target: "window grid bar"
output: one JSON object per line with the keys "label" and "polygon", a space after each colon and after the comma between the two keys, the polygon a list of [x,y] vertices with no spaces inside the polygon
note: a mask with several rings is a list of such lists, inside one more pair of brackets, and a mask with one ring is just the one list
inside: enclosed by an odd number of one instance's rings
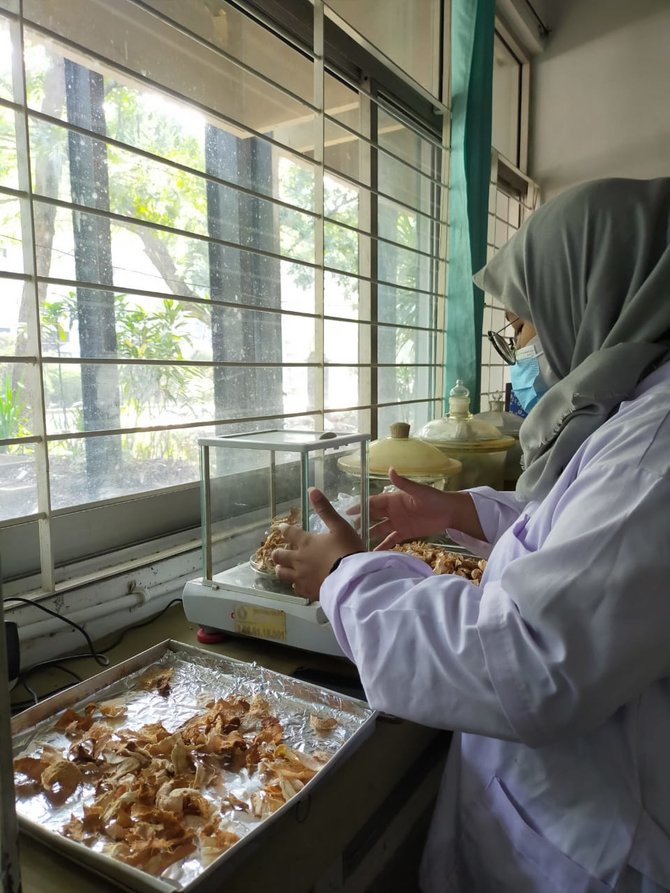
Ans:
{"label": "window grid bar", "polygon": [[[31,109],[29,113],[30,118],[39,120],[70,133],[75,133],[98,141],[106,146],[110,146],[141,158],[159,163],[167,168],[197,177],[205,182],[232,189],[253,198],[264,200],[289,210],[296,210],[316,218],[317,214],[309,208],[305,208],[223,178],[149,151],[133,144],[124,142],[116,138],[58,118],[38,110]],[[314,166],[309,158],[303,159],[310,162],[310,166]],[[237,124],[237,129],[241,129],[242,125]]]}
{"label": "window grid bar", "polygon": [[[142,0],[129,0],[133,5],[145,11],[150,16],[160,21],[170,29],[178,33],[237,67],[246,73],[283,93],[292,99],[303,104],[313,112],[318,112],[318,104],[313,104],[249,65],[245,62],[229,53],[221,47],[209,41],[194,31],[181,24]],[[313,62],[315,58],[310,56],[306,48],[290,42],[294,50]],[[240,3],[247,13],[249,12],[246,4]]]}
{"label": "window grid bar", "polygon": [[[200,112],[210,120],[225,123],[279,149],[304,161],[312,162],[311,157],[252,128],[248,125],[242,125],[236,119],[222,113],[195,99],[187,98],[177,90],[160,84],[142,73],[81,45],[71,39],[50,30],[36,23],[29,22],[28,26],[30,30],[75,52],[98,64],[102,68],[109,69],[124,75],[131,80],[144,85],[183,105],[185,103]],[[270,82],[280,90],[284,89],[280,85]],[[34,110],[30,107],[31,115]],[[300,101],[306,105],[305,100]]]}
{"label": "window grid bar", "polygon": [[[489,260],[501,246],[510,238],[536,206],[538,190],[536,185],[495,151],[492,156],[489,198],[487,252]],[[499,330],[505,323],[505,309],[500,303],[494,300],[490,294],[485,293],[481,372],[482,372],[481,397],[488,401],[497,393],[504,394],[508,375],[507,366],[493,349],[487,338],[487,330]],[[521,176],[526,184],[526,190],[513,191],[504,185],[504,168],[509,168]]]}
{"label": "window grid bar", "polygon": [[[215,418],[204,420],[139,427],[103,429],[95,431],[77,431],[48,434],[45,439],[49,443],[71,440],[86,440],[104,437],[178,430],[191,430],[201,428],[216,428],[234,425],[276,420],[278,415],[264,414],[266,415]],[[434,403],[437,398],[427,397],[425,398],[414,398],[390,402],[345,404],[338,406],[329,406],[323,410],[314,408],[304,411],[283,413],[280,418],[288,419],[319,415],[323,413],[370,410],[381,407],[412,405]],[[380,364],[380,367],[396,368],[390,364]],[[121,496],[118,501],[125,501],[127,497]]]}
{"label": "window grid bar", "polygon": [[[315,257],[324,259],[325,245],[325,193],[324,180],[325,132],[324,106],[325,100],[325,75],[324,58],[325,52],[324,9],[323,0],[315,0],[313,8],[313,55],[314,59],[313,76],[314,97],[317,108],[315,134],[314,159],[320,173],[315,182],[315,206],[319,216],[319,220],[315,231]],[[326,399],[325,334],[325,271],[322,265],[315,275],[315,311],[320,318],[316,324],[315,341],[315,352],[320,361],[320,373],[317,378],[316,391],[316,411],[321,415],[321,427],[324,428]]]}
{"label": "window grid bar", "polygon": [[[314,270],[320,270],[359,279],[366,282],[373,281],[370,277],[314,262],[292,257],[268,250],[247,247],[235,242],[201,234],[186,230],[132,217],[118,213],[78,204],[35,194],[33,200],[42,203],[68,210],[96,216],[125,225],[148,228],[163,233],[176,235],[210,244],[214,244],[246,252],[255,255],[301,265]],[[382,284],[398,287],[396,283],[385,280],[375,280]],[[431,292],[413,288],[409,291],[431,294]],[[374,236],[366,236],[374,242]],[[0,276],[4,275],[0,269]]]}
{"label": "window grid bar", "polygon": [[[193,99],[187,98],[175,89],[164,86],[145,75],[116,61],[111,60],[93,50],[86,48],[67,37],[53,32],[36,23],[29,23],[30,29],[96,61],[102,66],[122,73],[132,80],[145,84],[157,92],[162,93],[181,104],[187,103],[203,113],[208,119],[227,124],[306,162],[313,164],[313,157],[248,126],[234,118]],[[288,91],[279,83],[265,77],[268,84],[287,94],[317,116],[317,107],[301,97],[295,96]],[[378,150],[397,161],[413,169],[423,177],[430,178],[426,173],[414,167],[401,156],[383,147],[377,147]],[[407,126],[427,142],[431,142],[430,133],[419,130],[416,124],[410,126],[411,119],[407,118]],[[331,119],[334,123],[350,132],[357,138],[365,139],[361,134],[335,119]],[[30,114],[47,120],[51,117],[30,106]],[[58,119],[53,119],[54,123],[58,123],[64,127],[70,127],[77,132],[80,128]],[[103,140],[107,138],[103,135],[81,128],[83,134],[95,136]],[[360,86],[352,85],[353,89],[360,93]],[[388,107],[382,104],[383,111],[390,113]],[[129,144],[120,143],[121,147],[130,148]],[[441,181],[441,187],[446,188],[447,184]],[[139,0],[129,0],[136,5]],[[376,105],[380,105],[379,100],[374,100]],[[393,115],[399,117],[394,108]]]}
{"label": "window grid bar", "polygon": [[[318,220],[319,216],[317,211],[291,203],[205,172],[117,139],[60,119],[40,111],[30,110],[29,115],[30,119],[37,119],[70,133],[75,133],[98,141],[106,146],[111,146],[134,156],[153,161],[166,167],[201,179],[205,184],[212,183],[289,210],[298,212]],[[319,167],[340,180],[362,190],[373,191],[370,186],[322,162]],[[410,203],[382,191],[378,191],[378,197],[387,199],[397,205],[430,221],[431,216]],[[370,235],[363,230],[332,217],[325,217],[327,221],[362,235]],[[410,248],[385,237],[376,236],[382,241],[432,258],[430,253],[417,248]],[[0,186],[0,194],[6,194],[21,198],[28,198],[27,192]],[[55,201],[51,197],[38,195],[34,196],[43,201]],[[312,167],[316,167],[312,159],[306,159]],[[433,179],[431,184],[444,186]],[[147,222],[140,218],[131,218],[143,223]],[[427,179],[419,170],[411,168]],[[16,105],[16,111],[20,111],[20,106]],[[366,141],[371,148],[372,141]]]}
{"label": "window grid bar", "polygon": [[[156,290],[137,288],[127,288],[123,286],[91,282],[92,281],[46,276],[37,276],[37,282],[68,287],[75,286],[109,292],[116,292],[160,299],[174,299],[188,303],[219,306],[229,306],[238,308],[256,310],[271,313],[279,312],[291,316],[311,316],[315,314],[285,309],[277,310],[273,308],[243,303],[232,303],[216,299],[195,297],[187,295],[181,295],[175,292],[163,292]],[[419,294],[430,298],[435,297],[435,292],[417,287],[381,281],[379,283],[390,285],[395,289],[412,295]],[[344,272],[335,268],[325,267],[325,272],[331,272],[346,276],[353,279],[368,281],[365,277],[357,273]],[[22,280],[30,279],[24,274],[16,274],[4,273],[0,269],[0,278],[12,278]],[[194,287],[206,287],[205,283],[194,283]],[[288,263],[295,262],[288,258],[282,258]],[[346,318],[333,316],[333,319]]]}
{"label": "window grid bar", "polygon": [[[426,278],[431,283],[428,289],[400,285],[391,279],[379,280],[375,255],[379,245],[385,244],[400,248],[414,256],[435,260],[434,253],[402,244],[390,238],[374,235],[362,228],[324,216],[323,174],[330,173],[344,182],[357,185],[370,200],[374,211],[380,198],[385,198],[423,218],[432,230],[435,226],[435,204],[431,206],[432,214],[425,214],[421,209],[380,191],[371,189],[324,163],[325,133],[326,119],[350,132],[371,151],[374,161],[381,154],[394,159],[431,185],[432,190],[442,189],[444,184],[439,177],[432,177],[400,156],[326,115],[324,101],[326,64],[324,56],[325,13],[323,0],[314,0],[315,97],[317,101],[314,106],[292,92],[174,22],[141,0],[131,0],[133,5],[150,13],[197,42],[209,46],[230,62],[299,102],[302,106],[315,112],[319,134],[314,159],[282,143],[239,123],[235,119],[209,109],[208,119],[229,122],[236,128],[279,150],[282,155],[301,159],[319,171],[316,210],[312,211],[191,167],[85,128],[61,120],[27,105],[24,44],[29,32],[42,35],[54,43],[70,47],[83,55],[84,59],[76,62],[86,68],[86,59],[97,60],[104,72],[127,74],[135,84],[143,84],[192,108],[201,110],[207,107],[158,84],[139,73],[27,19],[22,11],[17,15],[1,13],[17,25],[19,53],[15,54],[15,64],[20,69],[21,103],[9,103],[0,99],[0,105],[11,108],[21,119],[21,131],[17,128],[17,150],[21,138],[25,144],[19,153],[19,165],[23,165],[22,178],[27,183],[27,189],[15,190],[0,187],[0,193],[17,198],[26,206],[31,239],[23,241],[31,257],[28,273],[0,272],[0,277],[23,282],[31,288],[36,326],[37,355],[0,357],[8,362],[36,369],[56,365],[187,366],[211,368],[321,368],[319,402],[315,408],[262,416],[249,415],[233,419],[229,417],[155,426],[118,427],[77,432],[47,434],[48,416],[46,406],[44,377],[38,373],[35,406],[39,408],[39,432],[29,437],[1,441],[10,444],[35,444],[40,451],[40,461],[36,463],[41,480],[38,484],[38,511],[11,521],[0,521],[0,527],[13,526],[38,520],[40,533],[41,593],[58,591],[51,541],[51,522],[54,516],[67,515],[75,509],[72,505],[54,510],[51,505],[48,444],[66,440],[79,440],[163,431],[208,429],[250,422],[308,417],[316,418],[340,412],[369,412],[390,407],[417,406],[435,406],[436,395],[378,402],[376,390],[368,401],[361,399],[354,403],[341,406],[326,405],[326,372],[330,369],[346,368],[368,370],[372,373],[372,382],[376,384],[376,369],[397,369],[400,361],[380,363],[374,354],[369,362],[332,363],[324,360],[323,329],[326,322],[336,321],[356,325],[362,331],[367,327],[374,338],[379,330],[435,333],[434,325],[415,325],[379,322],[376,318],[366,320],[326,314],[324,310],[324,275],[330,273],[369,284],[375,296],[379,287],[387,285],[399,293],[404,292],[436,299],[435,291],[439,286],[439,274],[431,270]],[[81,280],[34,275],[39,246],[36,242],[35,208],[41,203],[69,212],[95,216],[138,229],[144,227],[158,232],[234,249],[240,252],[314,270],[317,290],[317,308],[314,314],[206,299],[187,295],[164,294],[172,300],[220,306],[290,317],[314,318],[321,333],[316,355],[322,358],[315,363],[194,361],[127,358],[121,357],[82,358],[46,356],[42,353],[40,314],[40,296],[43,285],[86,287],[102,292],[161,297],[161,292],[111,284],[86,283]],[[30,124],[35,121],[42,121],[59,127],[68,133],[78,133],[142,158],[152,160],[163,166],[199,177],[203,180],[302,214],[315,220],[317,232],[315,262],[306,261],[270,250],[251,248],[233,241],[206,236],[183,229],[37,194],[31,181],[30,146]],[[367,276],[323,264],[325,221],[366,238],[372,253]],[[115,502],[126,503],[144,497],[146,493],[129,493],[107,500],[84,502],[85,507]],[[361,99],[372,106],[373,114],[383,107],[378,94],[361,93]],[[430,362],[406,364],[413,369],[425,369],[435,374],[438,370],[431,347]],[[410,128],[429,143],[434,142],[413,123]],[[447,150],[435,141],[434,145],[446,158]],[[269,30],[275,34],[280,30],[273,25]],[[155,492],[173,488],[158,487]],[[308,59],[309,54],[296,47]],[[247,9],[246,4],[238,3],[241,8]]]}
{"label": "window grid bar", "polygon": [[[325,120],[348,133],[357,141],[363,142],[374,148],[383,155],[387,156],[429,182],[436,182],[441,186],[445,186],[440,177],[426,173],[426,171],[382,145],[374,144],[373,140],[367,137],[351,126],[326,113]],[[414,127],[405,126],[428,144],[431,149],[435,147],[435,143],[427,138]],[[387,111],[385,107],[378,101],[375,102],[373,98],[369,97],[377,108]],[[358,94],[361,98],[368,98],[364,92],[359,89]]]}

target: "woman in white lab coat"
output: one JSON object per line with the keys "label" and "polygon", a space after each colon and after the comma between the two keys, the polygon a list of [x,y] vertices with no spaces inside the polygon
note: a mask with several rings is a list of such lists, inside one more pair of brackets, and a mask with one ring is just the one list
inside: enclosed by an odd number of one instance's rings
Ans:
{"label": "woman in white lab coat", "polygon": [[[317,490],[310,497],[331,531],[319,537],[297,530],[286,531],[291,548],[275,553],[279,575],[301,594],[320,600],[344,652],[356,663],[371,706],[427,725],[456,730],[422,868],[422,888],[427,891],[537,893],[670,892],[670,226],[670,180],[600,180],[575,187],[540,208],[475,279],[506,307],[520,346],[529,339],[514,375],[532,408],[520,432],[525,466],[515,494],[483,488],[456,494],[443,493],[390,475],[399,490],[371,498],[371,515],[383,551],[363,552],[360,539]],[[458,576],[435,577],[418,558],[383,550],[402,540],[430,534],[441,528],[489,560],[480,587]]]}

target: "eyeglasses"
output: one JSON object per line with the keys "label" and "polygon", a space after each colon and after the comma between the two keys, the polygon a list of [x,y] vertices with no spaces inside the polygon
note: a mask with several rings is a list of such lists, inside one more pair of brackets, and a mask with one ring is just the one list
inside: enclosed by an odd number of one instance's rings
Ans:
{"label": "eyeglasses", "polygon": [[514,337],[505,337],[501,333],[516,320],[509,320],[499,331],[488,331],[487,335],[496,352],[507,365],[515,365],[516,361],[516,349]]}

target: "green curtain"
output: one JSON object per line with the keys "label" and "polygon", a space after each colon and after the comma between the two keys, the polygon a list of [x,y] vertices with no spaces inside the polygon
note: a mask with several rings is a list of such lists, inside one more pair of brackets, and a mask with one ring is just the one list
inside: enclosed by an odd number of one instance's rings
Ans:
{"label": "green curtain", "polygon": [[457,378],[463,379],[471,393],[471,410],[479,410],[480,367],[484,295],[472,282],[471,276],[486,263],[487,220],[491,149],[491,117],[495,0],[451,0],[451,62],[452,110],[449,205],[447,300],[447,323],[445,381],[447,395]]}

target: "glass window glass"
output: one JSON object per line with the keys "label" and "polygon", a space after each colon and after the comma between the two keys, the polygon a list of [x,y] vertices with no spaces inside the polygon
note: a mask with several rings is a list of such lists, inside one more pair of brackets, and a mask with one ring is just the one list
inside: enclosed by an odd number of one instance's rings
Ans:
{"label": "glass window glass", "polygon": [[0,521],[23,517],[37,513],[37,498],[36,465],[34,446],[30,444],[9,446],[0,444]]}
{"label": "glass window glass", "polygon": [[515,165],[519,164],[519,120],[520,110],[521,64],[497,33],[494,39],[493,85],[492,108],[492,144],[497,150]]}
{"label": "glass window glass", "polygon": [[435,96],[439,96],[439,71],[436,48],[439,44],[441,23],[439,0],[414,0],[410,4],[403,0],[366,0],[362,3],[358,0],[327,0],[327,5],[332,9],[422,86]]}
{"label": "glass window glass", "polygon": [[[442,318],[438,246],[445,243],[441,145],[414,121],[424,101],[405,112],[385,99],[383,79],[361,91],[326,58],[322,89],[316,89],[312,50],[222,0],[191,0],[187,3],[79,0],[61,4],[24,0],[18,19],[0,12],[0,265],[2,316],[0,320],[0,460],[7,455],[0,483],[11,517],[36,511],[52,525],[49,512],[69,509],[137,496],[198,483],[198,437],[278,427],[370,432],[375,437],[388,404],[397,416],[417,419],[435,400]],[[433,42],[436,1],[422,0],[421,10],[397,12]],[[400,66],[430,61],[421,78],[435,62],[429,47],[412,61],[390,32],[375,36]],[[14,107],[13,79],[22,64],[27,107]],[[30,163],[21,155],[26,121]],[[21,25],[24,57],[17,58]],[[194,512],[179,529],[199,521]]]}

